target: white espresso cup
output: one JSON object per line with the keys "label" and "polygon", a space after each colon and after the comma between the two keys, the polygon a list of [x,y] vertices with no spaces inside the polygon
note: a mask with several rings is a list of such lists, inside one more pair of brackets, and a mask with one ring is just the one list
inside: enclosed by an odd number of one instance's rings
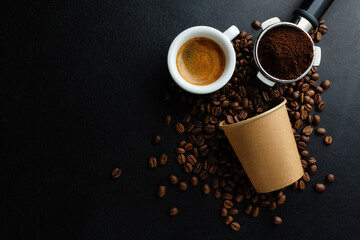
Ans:
{"label": "white espresso cup", "polygon": [[[224,86],[230,79],[233,74],[236,64],[236,54],[231,42],[240,32],[236,26],[232,26],[223,33],[216,29],[211,27],[205,26],[196,26],[185,30],[178,35],[173,41],[169,49],[168,54],[167,60],[169,71],[171,75],[174,80],[180,87],[189,92],[197,94],[205,94],[209,93],[214,92]],[[184,79],[179,72],[177,66],[177,55],[181,47],[189,40],[198,37],[202,37],[210,39],[217,43],[222,49],[224,53],[225,57],[225,66],[224,70],[222,74],[217,80],[210,84],[206,85],[196,85],[189,82]]]}

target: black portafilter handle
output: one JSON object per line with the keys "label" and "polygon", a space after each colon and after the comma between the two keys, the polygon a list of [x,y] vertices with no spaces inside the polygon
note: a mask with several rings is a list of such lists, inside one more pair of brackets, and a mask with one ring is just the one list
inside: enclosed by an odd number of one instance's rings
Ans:
{"label": "black portafilter handle", "polygon": [[300,16],[306,18],[313,26],[315,29],[318,25],[318,22],[322,17],[330,6],[334,1],[335,0],[305,0],[302,4],[298,9],[294,11],[293,15]]}

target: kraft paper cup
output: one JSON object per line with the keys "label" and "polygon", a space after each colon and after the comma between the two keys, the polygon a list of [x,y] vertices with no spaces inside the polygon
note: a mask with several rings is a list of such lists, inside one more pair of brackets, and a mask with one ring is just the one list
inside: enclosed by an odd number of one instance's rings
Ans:
{"label": "kraft paper cup", "polygon": [[281,99],[275,107],[255,117],[236,123],[227,125],[224,120],[219,124],[219,128],[223,130],[249,178],[258,193],[262,193],[269,192],[280,189],[289,185],[301,178],[304,174],[288,114],[286,107],[286,99]]}

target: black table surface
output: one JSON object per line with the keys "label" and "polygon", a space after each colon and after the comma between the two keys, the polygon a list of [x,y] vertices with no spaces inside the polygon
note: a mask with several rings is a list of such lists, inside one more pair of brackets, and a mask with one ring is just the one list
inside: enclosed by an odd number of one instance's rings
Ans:
{"label": "black table surface", "polygon": [[[0,191],[1,239],[308,239],[360,239],[360,233],[360,127],[360,85],[359,81],[360,71],[360,4],[359,0],[335,1],[324,17],[329,30],[318,45],[322,48],[322,61],[319,70],[321,80],[330,78],[332,86],[322,95],[327,107],[321,114],[322,124],[335,141],[329,146],[324,145],[321,137],[314,137],[309,147],[311,155],[318,159],[318,171],[304,192],[288,191],[286,203],[273,212],[262,210],[257,220],[242,213],[235,219],[241,224],[240,232],[233,232],[223,224],[219,214],[220,200],[202,194],[198,186],[182,193],[169,185],[167,197],[161,200],[156,197],[156,189],[159,183],[167,183],[167,177],[170,172],[186,177],[175,162],[173,150],[180,137],[161,123],[165,114],[170,113],[174,120],[180,119],[186,106],[174,97],[170,102],[163,101],[162,96],[168,81],[166,59],[168,47],[177,34],[190,26],[207,25],[223,31],[232,25],[257,35],[250,22],[255,19],[264,20],[276,16],[283,20],[290,20],[292,12],[301,4],[300,0],[253,1],[207,0],[200,1],[138,0],[64,1],[28,1],[21,3],[14,1],[2,2],[1,27],[1,144]],[[170,154],[167,166],[151,170],[147,164],[148,157],[163,152]],[[317,182],[324,182],[324,178],[330,171],[337,179],[320,194],[313,191],[312,186]],[[166,213],[169,206],[178,206],[181,212],[175,217],[168,217]],[[163,142],[157,146],[151,145],[151,138],[157,132],[163,136]],[[272,226],[271,217],[275,215],[281,216],[285,222],[279,227]],[[116,166],[122,169],[122,176],[116,180],[110,179],[111,172]]]}

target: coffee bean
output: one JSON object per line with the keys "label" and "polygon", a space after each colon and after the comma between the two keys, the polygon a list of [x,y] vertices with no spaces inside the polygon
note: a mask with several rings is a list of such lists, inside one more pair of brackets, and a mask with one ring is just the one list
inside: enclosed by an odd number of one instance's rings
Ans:
{"label": "coffee bean", "polygon": [[317,109],[318,111],[322,111],[325,107],[325,103],[323,102],[319,102],[321,103],[317,104]]}
{"label": "coffee bean", "polygon": [[159,157],[159,164],[161,165],[165,165],[168,159],[168,156],[167,155],[163,153],[163,155],[162,153]]}
{"label": "coffee bean", "polygon": [[185,124],[190,122],[191,120],[191,115],[187,114],[183,117],[183,119],[182,120],[184,124],[185,122]]}
{"label": "coffee bean", "polygon": [[308,143],[310,141],[310,137],[308,136],[302,135],[301,138],[302,141],[306,143]]}
{"label": "coffee bean", "polygon": [[228,214],[225,218],[224,216],[224,222],[227,226],[228,225],[232,222],[233,222],[233,217],[229,215]]}
{"label": "coffee bean", "polygon": [[314,164],[312,165],[308,168],[310,174],[314,174],[317,170],[317,165]]}
{"label": "coffee bean", "polygon": [[198,178],[196,176],[192,176],[190,179],[190,183],[194,186],[197,186],[198,184]]}
{"label": "coffee bean", "polygon": [[252,205],[251,204],[247,204],[244,209],[245,214],[249,215],[250,213],[251,215],[252,209]]}
{"label": "coffee bean", "polygon": [[214,192],[214,197],[218,199],[219,198],[221,198],[221,192],[217,189],[215,189]]}
{"label": "coffee bean", "polygon": [[183,191],[187,190],[188,186],[188,184],[186,182],[182,181],[178,183],[178,186],[179,190]]}
{"label": "coffee bean", "polygon": [[305,182],[303,180],[299,180],[299,188],[301,191],[305,190]]}
{"label": "coffee bean", "polygon": [[239,193],[238,192],[235,196],[235,201],[239,203],[243,201],[244,195]]}
{"label": "coffee bean", "polygon": [[211,190],[209,185],[207,184],[203,184],[202,189],[205,195],[206,195],[210,194]]}
{"label": "coffee bean", "polygon": [[195,156],[191,154],[187,156],[187,159],[188,163],[189,163],[194,166],[197,162],[197,160]]}
{"label": "coffee bean", "polygon": [[231,200],[233,199],[233,195],[232,194],[228,192],[224,192],[222,195],[223,200],[224,199]]}
{"label": "coffee bean", "polygon": [[326,133],[326,129],[324,128],[317,128],[316,131],[317,134],[321,136],[321,135],[325,135]]}
{"label": "coffee bean", "polygon": [[323,80],[322,84],[321,82],[321,87],[326,90],[326,89],[330,87],[331,84],[329,80]]}
{"label": "coffee bean", "polygon": [[157,136],[156,134],[153,138],[153,143],[156,144],[160,143],[162,139],[162,137],[161,136],[157,134]]}
{"label": "coffee bean", "polygon": [[307,121],[310,125],[312,123],[314,118],[313,115],[308,115],[307,117]]}
{"label": "coffee bean", "polygon": [[183,134],[185,132],[185,128],[184,127],[181,123],[177,123],[175,126],[175,129],[178,134]]}
{"label": "coffee bean", "polygon": [[282,198],[277,199],[277,201],[276,201],[278,205],[280,205],[284,203],[286,199],[286,195],[284,194],[280,197]]}
{"label": "coffee bean", "polygon": [[200,178],[201,180],[205,180],[209,177],[209,173],[208,172],[204,170],[205,171],[201,171],[200,174]]}
{"label": "coffee bean", "polygon": [[320,192],[326,191],[325,190],[325,185],[320,183],[316,183],[314,187],[315,191]]}
{"label": "coffee bean", "polygon": [[157,159],[154,157],[150,157],[149,160],[149,164],[150,168],[155,168],[157,165]]}
{"label": "coffee bean", "polygon": [[324,140],[327,145],[330,145],[332,142],[332,137],[330,136],[326,136]]}
{"label": "coffee bean", "polygon": [[306,181],[306,183],[310,181],[310,177],[308,173],[306,172],[304,172],[304,174],[302,178],[305,183]]}
{"label": "coffee bean", "polygon": [[119,178],[122,172],[121,169],[117,168],[115,168],[112,172],[112,177],[115,179]]}
{"label": "coffee bean", "polygon": [[317,162],[315,158],[314,157],[310,157],[308,161],[309,164],[311,165],[316,163]]}
{"label": "coffee bean", "polygon": [[184,154],[181,154],[177,155],[177,162],[181,165],[185,163],[186,162],[186,158]]}
{"label": "coffee bean", "polygon": [[252,27],[257,30],[260,29],[261,25],[261,22],[257,20],[254,20],[252,23]]}
{"label": "coffee bean", "polygon": [[235,215],[239,214],[239,210],[236,208],[232,208],[228,211],[230,215]]}
{"label": "coffee bean", "polygon": [[305,127],[302,131],[302,133],[306,136],[312,135],[310,134],[313,132],[313,128],[312,127],[308,125],[308,126]]}
{"label": "coffee bean", "polygon": [[202,168],[202,164],[199,162],[197,162],[194,167],[193,169],[194,173],[199,174],[201,172]]}
{"label": "coffee bean", "polygon": [[236,222],[232,222],[231,225],[230,224],[232,230],[234,231],[238,231],[240,228],[240,224]]}
{"label": "coffee bean", "polygon": [[171,117],[168,113],[165,117],[164,122],[165,125],[168,126],[170,125],[171,121]]}
{"label": "coffee bean", "polygon": [[183,148],[179,147],[175,149],[175,152],[178,154],[185,154],[186,152],[187,151]]}
{"label": "coffee bean", "polygon": [[274,216],[272,220],[273,224],[277,225],[281,225],[283,221],[279,216]]}
{"label": "coffee bean", "polygon": [[314,115],[314,119],[313,124],[315,125],[319,125],[320,123],[320,116],[318,115]]}
{"label": "coffee bean", "polygon": [[223,204],[225,208],[230,209],[233,207],[233,202],[229,200],[225,200]]}
{"label": "coffee bean", "polygon": [[186,151],[190,151],[193,147],[193,144],[191,143],[187,143],[184,147],[184,148]]}
{"label": "coffee bean", "polygon": [[165,197],[166,193],[166,186],[162,185],[161,184],[158,188],[157,194],[159,198],[161,198]]}
{"label": "coffee bean", "polygon": [[276,210],[277,206],[276,202],[271,202],[271,204],[269,208],[271,211]]}
{"label": "coffee bean", "polygon": [[255,206],[252,210],[252,216],[255,218],[257,218],[259,215],[260,208],[257,206]]}
{"label": "coffee bean", "polygon": [[308,165],[307,161],[303,160],[301,160],[302,165],[303,169],[306,169]]}
{"label": "coffee bean", "polygon": [[334,175],[333,174],[329,174],[326,176],[326,180],[328,183],[332,183],[335,179]]}
{"label": "coffee bean", "polygon": [[300,155],[303,157],[308,157],[309,153],[307,150],[304,150],[300,152]]}
{"label": "coffee bean", "polygon": [[176,175],[172,174],[170,176],[169,174],[169,179],[170,183],[175,184],[179,183],[178,182],[178,177]]}
{"label": "coffee bean", "polygon": [[191,173],[193,171],[193,167],[190,163],[186,162],[183,166],[183,170],[187,173]]}
{"label": "coffee bean", "polygon": [[174,207],[170,207],[172,208],[169,208],[168,213],[170,216],[174,216],[178,214],[178,208]]}
{"label": "coffee bean", "polygon": [[303,123],[304,122],[300,119],[298,119],[294,124],[294,126],[293,126],[296,130],[300,129],[300,128]]}
{"label": "coffee bean", "polygon": [[223,206],[220,210],[220,214],[222,217],[226,217],[228,214],[228,209],[224,207]]}
{"label": "coffee bean", "polygon": [[297,181],[292,184],[292,188],[293,190],[297,190],[299,186],[299,182]]}
{"label": "coffee bean", "polygon": [[239,37],[242,38],[243,38],[247,35],[246,31],[240,31]]}

